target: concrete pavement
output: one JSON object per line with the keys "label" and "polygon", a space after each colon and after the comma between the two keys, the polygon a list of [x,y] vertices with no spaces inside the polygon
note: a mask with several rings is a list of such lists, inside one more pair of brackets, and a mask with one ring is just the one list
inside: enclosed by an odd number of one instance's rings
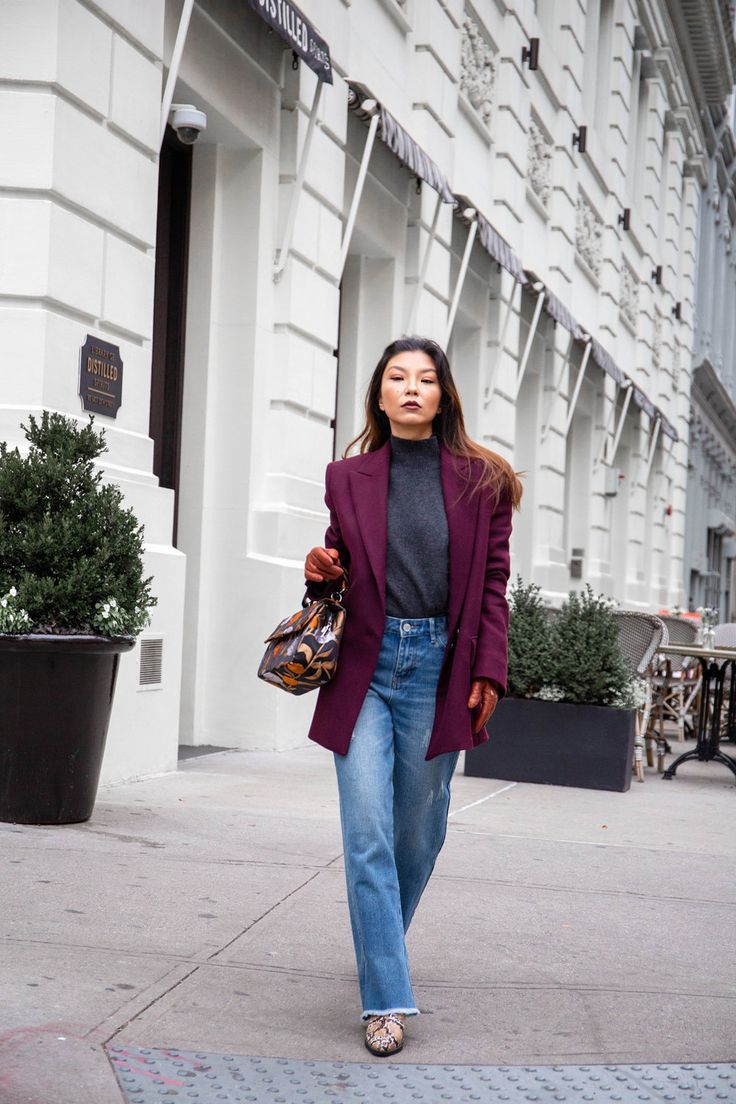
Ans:
{"label": "concrete pavement", "polygon": [[[365,1061],[344,887],[336,792],[330,754],[311,747],[286,753],[223,753],[187,760],[176,773],[102,790],[91,822],[57,829],[2,825],[3,1026],[0,1036],[0,1103],[5,1104],[119,1104],[122,1099],[103,1048],[105,1044],[311,1059]],[[423,1015],[411,1023],[406,1047],[396,1060],[410,1063],[547,1064],[732,1061],[735,1057],[736,969],[732,935],[736,918],[736,864],[733,831],[736,788],[728,771],[716,765],[688,764],[668,783],[651,771],[625,795],[455,777],[448,840],[408,938],[416,993]]]}

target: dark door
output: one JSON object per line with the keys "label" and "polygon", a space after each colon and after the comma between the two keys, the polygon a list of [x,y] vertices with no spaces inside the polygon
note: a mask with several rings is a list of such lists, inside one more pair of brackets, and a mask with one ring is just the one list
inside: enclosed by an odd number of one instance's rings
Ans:
{"label": "dark door", "polygon": [[[159,163],[158,215],[157,227],[150,417],[150,435],[154,443],[153,469],[162,486],[178,491],[184,367],[186,302],[192,148],[179,142],[171,128],[167,128]],[[173,541],[176,544],[176,514],[175,510]]]}

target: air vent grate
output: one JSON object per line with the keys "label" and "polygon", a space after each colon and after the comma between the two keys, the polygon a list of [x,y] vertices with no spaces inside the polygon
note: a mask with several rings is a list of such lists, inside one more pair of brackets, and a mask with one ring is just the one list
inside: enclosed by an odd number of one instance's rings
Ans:
{"label": "air vent grate", "polygon": [[153,688],[161,686],[162,680],[163,638],[148,637],[141,640],[140,649],[139,688]]}

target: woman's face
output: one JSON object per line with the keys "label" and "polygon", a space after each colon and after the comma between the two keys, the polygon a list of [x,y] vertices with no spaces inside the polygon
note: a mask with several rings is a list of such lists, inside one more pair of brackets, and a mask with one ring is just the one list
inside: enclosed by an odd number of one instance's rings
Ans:
{"label": "woman's face", "polygon": [[384,369],[378,401],[379,408],[388,416],[393,436],[411,439],[423,439],[431,436],[433,421],[440,408],[442,393],[433,361],[425,352],[417,350],[399,353],[391,358]]}

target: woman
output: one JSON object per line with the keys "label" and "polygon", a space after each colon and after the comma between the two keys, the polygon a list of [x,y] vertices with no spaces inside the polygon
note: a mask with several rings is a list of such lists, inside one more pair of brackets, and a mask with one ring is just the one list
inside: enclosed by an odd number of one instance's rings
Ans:
{"label": "woman", "polygon": [[320,690],[309,736],[335,753],[348,897],[368,1049],[381,1057],[397,1053],[403,1045],[405,1018],[419,1013],[412,992],[404,937],[445,838],[451,779],[460,751],[487,739],[486,724],[505,689],[508,612],[506,600],[512,508],[519,506],[522,486],[505,459],[473,443],[466,435],[460,401],[445,353],[434,341],[410,337],[389,344],[374,371],[366,398],[366,426],[356,439],[360,453],[327,466],[325,500],[331,516],[324,547],[313,548],[306,557],[305,575],[312,598],[331,592],[344,570],[348,575],[345,627],[336,677]]}

